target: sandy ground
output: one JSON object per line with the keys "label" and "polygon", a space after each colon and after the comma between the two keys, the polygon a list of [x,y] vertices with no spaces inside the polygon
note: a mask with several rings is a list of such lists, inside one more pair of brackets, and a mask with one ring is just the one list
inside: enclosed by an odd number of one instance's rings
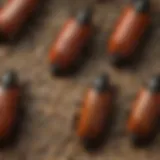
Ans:
{"label": "sandy ground", "polygon": [[[143,50],[144,54],[141,61],[134,70],[128,70],[116,71],[108,62],[105,53],[105,43],[111,32],[114,23],[119,15],[127,0],[109,0],[104,4],[95,4],[94,22],[98,29],[98,32],[95,38],[95,44],[92,49],[92,56],[87,62],[82,70],[75,76],[68,78],[51,78],[49,71],[47,59],[49,49],[52,42],[56,37],[60,28],[68,17],[71,11],[75,11],[81,8],[84,4],[88,3],[88,0],[49,0],[43,7],[43,9],[37,11],[32,23],[27,25],[25,33],[13,44],[0,44],[0,51],[1,55],[0,64],[0,76],[2,76],[6,70],[14,68],[19,73],[21,81],[29,83],[29,90],[30,96],[28,105],[25,109],[26,115],[24,120],[22,129],[16,144],[12,147],[0,151],[0,160],[86,160],[90,159],[95,160],[152,160],[159,160],[160,156],[159,152],[160,148],[160,137],[158,136],[154,143],[148,149],[135,149],[131,147],[127,134],[125,132],[125,127],[131,101],[134,99],[136,93],[141,85],[147,81],[153,74],[160,71],[160,18],[160,0],[153,0],[152,3],[153,17],[152,17],[154,29],[152,36]],[[87,86],[102,72],[109,74],[111,81],[118,89],[118,95],[115,100],[118,111],[113,129],[108,141],[100,152],[93,154],[87,153],[82,147],[71,129],[71,123],[77,102],[81,101]]]}

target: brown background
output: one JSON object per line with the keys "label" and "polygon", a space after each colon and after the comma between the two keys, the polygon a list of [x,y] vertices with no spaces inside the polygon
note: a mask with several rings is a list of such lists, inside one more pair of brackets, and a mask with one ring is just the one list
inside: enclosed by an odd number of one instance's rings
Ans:
{"label": "brown background", "polygon": [[[128,70],[118,71],[113,68],[107,61],[104,44],[111,32],[112,27],[121,10],[124,6],[127,0],[109,0],[104,4],[95,5],[94,23],[98,28],[98,33],[95,39],[95,44],[92,49],[93,55],[85,65],[84,67],[76,76],[68,78],[51,78],[48,68],[47,59],[49,48],[72,9],[75,10],[79,9],[89,0],[46,0],[42,10],[37,11],[36,15],[33,19],[33,24],[28,24],[26,32],[20,39],[13,44],[1,44],[0,52],[2,56],[0,60],[0,75],[2,76],[6,70],[12,68],[16,69],[20,76],[21,82],[29,82],[29,86],[31,97],[30,102],[26,109],[26,117],[23,123],[23,127],[17,143],[11,148],[0,151],[0,160],[86,160],[90,159],[95,160],[105,159],[112,160],[160,160],[160,137],[158,137],[152,145],[146,149],[135,149],[131,147],[129,140],[125,132],[125,125],[129,109],[130,109],[130,104],[139,88],[151,75],[160,71],[160,0],[152,0],[153,20],[154,31],[143,51],[144,55],[141,61],[135,70]],[[87,153],[81,146],[71,130],[71,122],[73,114],[75,110],[76,103],[80,101],[87,86],[102,72],[108,73],[113,84],[117,86],[118,90],[118,96],[115,100],[117,105],[118,111],[116,122],[109,140],[101,151],[94,154]]]}

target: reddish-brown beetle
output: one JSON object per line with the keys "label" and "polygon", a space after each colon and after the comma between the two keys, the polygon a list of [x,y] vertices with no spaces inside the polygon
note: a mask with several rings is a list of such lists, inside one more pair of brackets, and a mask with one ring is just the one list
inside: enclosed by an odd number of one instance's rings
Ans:
{"label": "reddish-brown beetle", "polygon": [[158,121],[159,115],[158,116],[159,112],[160,102],[159,104],[160,98],[160,76],[156,76],[152,78],[148,86],[148,87],[142,89],[139,93],[137,98],[133,104],[133,106],[132,111],[127,124],[127,129],[128,131],[131,135],[133,142],[137,142],[136,143],[141,141],[150,139],[150,138],[154,132],[157,126],[156,126]]}
{"label": "reddish-brown beetle", "polygon": [[4,36],[9,37],[15,34],[19,29],[25,21],[29,16],[34,9],[38,2],[38,0],[8,0],[7,4],[5,4],[3,8],[0,11],[0,31]]}
{"label": "reddish-brown beetle", "polygon": [[86,8],[80,12],[76,18],[70,18],[65,24],[56,41],[53,45],[49,54],[49,59],[51,66],[51,70],[52,74],[58,75],[59,73],[68,72],[73,64],[77,63],[77,62],[82,54],[84,54],[82,51],[86,46],[88,43],[92,35],[92,9],[90,8]]}
{"label": "reddish-brown beetle", "polygon": [[78,119],[76,119],[75,125],[76,129],[76,133],[81,140],[85,140],[82,142],[91,142],[91,143],[96,139],[104,132],[107,121],[109,121],[109,119],[112,107],[111,105],[112,97],[111,90],[111,86],[106,76],[103,75],[103,76],[98,77],[95,81],[94,85],[89,89],[86,95],[83,103],[79,113],[76,115],[78,115]]}
{"label": "reddish-brown beetle", "polygon": [[125,8],[116,25],[114,31],[109,40],[107,49],[109,53],[109,57],[111,61],[114,65],[120,64],[128,59],[133,53],[137,47],[140,41],[144,34],[147,30],[150,24],[150,5],[148,0],[134,0],[130,5]]}
{"label": "reddish-brown beetle", "polygon": [[17,107],[20,95],[20,90],[19,88],[17,75],[12,71],[10,71],[6,73],[2,79],[2,86],[0,92],[0,115],[1,113],[0,120],[0,140],[6,139],[6,137],[10,136],[11,133],[14,128],[16,121],[17,111]]}

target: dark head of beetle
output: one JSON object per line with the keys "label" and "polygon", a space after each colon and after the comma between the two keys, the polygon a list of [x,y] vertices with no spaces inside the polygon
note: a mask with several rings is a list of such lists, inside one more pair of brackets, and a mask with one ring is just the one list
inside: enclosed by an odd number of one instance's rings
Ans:
{"label": "dark head of beetle", "polygon": [[92,17],[93,11],[91,7],[85,7],[84,9],[79,12],[77,16],[77,20],[80,24],[85,25],[86,24],[90,24],[92,20]]}
{"label": "dark head of beetle", "polygon": [[140,13],[145,13],[149,12],[150,8],[150,4],[149,0],[132,0],[132,2],[134,6],[136,11]]}
{"label": "dark head of beetle", "polygon": [[18,81],[18,76],[15,71],[9,71],[7,72],[6,72],[2,78],[2,86],[7,89],[10,88],[18,87],[19,79]]}
{"label": "dark head of beetle", "polygon": [[160,75],[156,75],[152,77],[149,83],[149,89],[153,92],[160,92]]}
{"label": "dark head of beetle", "polygon": [[93,85],[96,90],[100,92],[103,92],[110,89],[109,79],[107,75],[106,74],[102,74],[102,75],[96,78],[96,80],[95,80]]}

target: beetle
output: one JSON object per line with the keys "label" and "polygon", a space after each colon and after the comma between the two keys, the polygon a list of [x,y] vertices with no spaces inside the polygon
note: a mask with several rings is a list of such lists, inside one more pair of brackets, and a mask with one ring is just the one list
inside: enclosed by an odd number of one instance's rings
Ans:
{"label": "beetle", "polygon": [[111,86],[109,81],[106,75],[100,75],[95,81],[92,87],[89,88],[86,94],[83,102],[81,107],[79,108],[79,112],[75,115],[76,119],[75,125],[76,135],[86,144],[91,145],[89,144],[94,144],[94,141],[98,140],[105,130],[106,124],[109,125],[105,122],[109,121],[109,119],[112,107],[111,108],[112,97]]}
{"label": "beetle", "polygon": [[159,118],[158,113],[160,105],[159,100],[160,101],[160,75],[152,77],[148,85],[140,90],[136,99],[133,104],[132,110],[127,123],[127,129],[129,133],[131,136],[131,140],[132,140],[134,144],[141,144],[141,142],[144,143],[142,142],[148,143],[150,140],[157,127],[158,120]]}
{"label": "beetle", "polygon": [[119,18],[114,29],[112,34],[111,35],[107,45],[108,54],[110,62],[114,65],[125,64],[122,62],[127,62],[127,61],[133,54],[140,43],[141,40],[144,36],[149,27],[151,22],[150,17],[150,5],[149,0],[134,0],[130,5],[126,6],[122,14]]}
{"label": "beetle", "polygon": [[0,127],[0,140],[2,140],[2,141],[10,136],[11,136],[12,132],[14,129],[14,128],[16,121],[18,107],[17,107],[20,97],[20,87],[18,83],[18,78],[17,74],[13,71],[9,71],[5,73],[5,74],[2,78],[2,84],[0,90]]}
{"label": "beetle", "polygon": [[88,44],[92,36],[93,31],[92,18],[92,8],[88,7],[85,8],[78,13],[77,17],[72,17],[67,20],[53,45],[52,44],[51,50],[49,54],[49,59],[51,74],[53,75],[57,75],[69,72],[78,61],[82,54],[84,55],[83,50]]}
{"label": "beetle", "polygon": [[26,20],[30,15],[35,8],[38,2],[38,0],[8,0],[8,1],[0,11],[0,31],[3,36],[9,38],[7,37],[11,37],[16,34]]}

